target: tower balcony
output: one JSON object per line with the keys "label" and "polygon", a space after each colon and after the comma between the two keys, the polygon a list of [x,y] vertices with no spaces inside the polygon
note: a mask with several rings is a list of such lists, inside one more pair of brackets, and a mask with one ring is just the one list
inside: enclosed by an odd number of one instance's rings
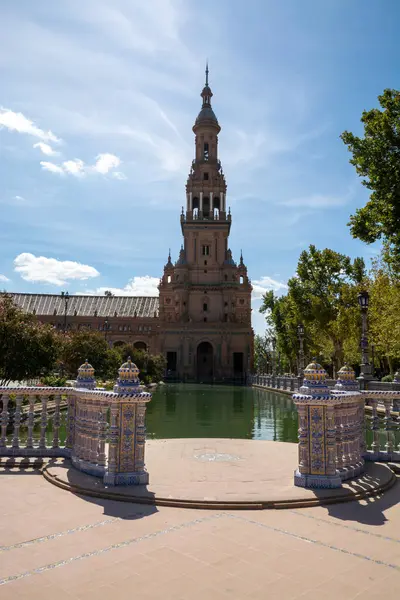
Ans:
{"label": "tower balcony", "polygon": [[231,214],[223,211],[217,211],[205,213],[205,211],[200,211],[196,209],[193,211],[186,211],[187,214],[181,213],[181,223],[202,221],[203,222],[215,222],[215,221],[227,223],[231,223]]}

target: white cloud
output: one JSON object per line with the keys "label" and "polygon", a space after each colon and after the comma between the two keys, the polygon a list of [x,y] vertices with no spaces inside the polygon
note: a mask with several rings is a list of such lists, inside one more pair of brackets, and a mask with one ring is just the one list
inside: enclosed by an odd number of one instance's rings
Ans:
{"label": "white cloud", "polygon": [[100,273],[93,267],[72,261],[61,261],[54,258],[49,258],[41,256],[36,256],[30,253],[22,253],[15,258],[14,263],[16,272],[20,274],[23,279],[30,282],[36,282],[47,283],[60,286],[71,280],[86,280],[93,277],[99,276]]}
{"label": "white cloud", "polygon": [[71,174],[75,176],[83,176],[85,173],[85,165],[83,161],[79,159],[72,159],[74,160],[69,160],[65,161],[62,163],[62,167],[66,173]]}
{"label": "white cloud", "polygon": [[147,275],[145,276],[133,277],[124,288],[102,287],[92,291],[85,291],[86,294],[103,295],[107,290],[118,296],[158,296],[159,292],[158,288],[159,282],[159,278]]}
{"label": "white cloud", "polygon": [[252,297],[253,300],[260,300],[267,291],[272,290],[278,293],[281,293],[288,288],[287,284],[276,280],[268,276],[263,276],[258,280],[253,280],[252,283],[253,288]]}
{"label": "white cloud", "polygon": [[50,130],[46,132],[38,127],[29,119],[21,113],[17,113],[9,109],[0,107],[0,128],[4,127],[11,131],[15,131],[19,133],[24,133],[36,137],[45,141],[51,141],[57,143],[62,141],[54,135]]}
{"label": "white cloud", "polygon": [[95,165],[86,165],[81,159],[77,158],[65,161],[58,165],[50,162],[44,161],[40,163],[43,169],[50,171],[50,172],[62,175],[68,174],[77,177],[82,177],[91,174],[99,174],[106,175],[110,173],[111,176],[117,179],[127,179],[123,172],[118,171],[116,172],[111,170],[122,164],[120,158],[112,154],[105,153],[103,154],[98,154]]}
{"label": "white cloud", "polygon": [[95,165],[93,166],[93,170],[99,173],[103,174],[107,174],[110,170],[119,166],[121,162],[119,158],[112,154],[107,153],[103,153],[98,155]]}
{"label": "white cloud", "polygon": [[40,164],[44,170],[47,170],[53,173],[59,174],[60,175],[64,175],[65,173],[64,169],[61,167],[53,163],[45,161],[41,161]]}
{"label": "white cloud", "polygon": [[126,180],[127,178],[125,174],[121,172],[117,171],[119,172],[114,172],[112,173],[112,177],[119,180]]}
{"label": "white cloud", "polygon": [[18,201],[23,202],[25,201],[25,198],[19,195],[17,195],[13,198]]}
{"label": "white cloud", "polygon": [[298,207],[311,208],[315,209],[342,206],[346,204],[349,198],[348,194],[341,196],[335,196],[319,194],[314,194],[309,196],[294,198],[282,202],[285,206]]}
{"label": "white cloud", "polygon": [[6,275],[0,274],[0,282],[8,282],[11,280],[5,276]]}
{"label": "white cloud", "polygon": [[43,154],[44,154],[48,156],[54,156],[59,154],[60,153],[54,150],[53,150],[51,146],[50,145],[43,142],[38,142],[33,145],[33,148],[39,148]]}

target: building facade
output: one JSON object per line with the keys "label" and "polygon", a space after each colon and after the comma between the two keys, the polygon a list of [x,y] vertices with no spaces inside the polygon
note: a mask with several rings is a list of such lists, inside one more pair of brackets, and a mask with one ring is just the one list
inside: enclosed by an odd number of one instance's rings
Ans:
{"label": "building facade", "polygon": [[170,253],[159,285],[159,297],[65,296],[38,294],[13,294],[16,303],[29,312],[34,312],[39,319],[61,329],[87,328],[101,330],[110,344],[132,343],[138,348],[166,355],[168,376],[188,381],[218,381],[243,380],[251,368],[254,335],[251,325],[251,294],[252,288],[242,256],[236,264],[228,244],[233,215],[227,209],[227,186],[218,153],[218,136],[221,129],[211,105],[212,92],[209,85],[207,67],[205,85],[201,93],[202,107],[193,127],[195,138],[195,157],[192,163],[186,186],[186,207],[180,217],[183,241],[178,260],[173,264]]}

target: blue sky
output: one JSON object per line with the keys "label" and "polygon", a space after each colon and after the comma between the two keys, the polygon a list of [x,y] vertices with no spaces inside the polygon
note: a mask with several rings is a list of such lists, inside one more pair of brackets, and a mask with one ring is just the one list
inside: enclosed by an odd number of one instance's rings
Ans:
{"label": "blue sky", "polygon": [[153,294],[170,248],[176,260],[181,242],[179,215],[185,200],[185,183],[194,151],[192,126],[200,107],[205,58],[209,58],[214,110],[222,127],[219,150],[228,185],[228,202],[232,211],[231,249],[238,260],[241,247],[254,286],[253,323],[257,332],[263,331],[263,317],[256,313],[263,291],[272,288],[284,293],[287,279],[295,273],[299,253],[311,243],[369,260],[378,250],[352,239],[346,225],[350,214],[368,198],[348,160],[350,156],[338,136],[345,129],[361,133],[360,112],[377,105],[377,97],[385,87],[398,88],[398,43],[396,37],[400,11],[398,0],[247,0],[117,0],[3,1],[0,8],[0,189],[1,228],[0,285],[9,291],[60,293],[102,293],[107,289],[129,294]]}

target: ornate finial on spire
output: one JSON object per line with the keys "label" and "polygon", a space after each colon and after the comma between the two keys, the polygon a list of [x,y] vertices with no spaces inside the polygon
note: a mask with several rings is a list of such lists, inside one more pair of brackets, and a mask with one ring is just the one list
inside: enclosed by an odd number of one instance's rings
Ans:
{"label": "ornate finial on spire", "polygon": [[243,258],[242,250],[241,249],[240,260],[240,266],[243,266],[244,265]]}
{"label": "ornate finial on spire", "polygon": [[173,265],[171,261],[171,251],[169,248],[168,260],[166,265],[165,265],[164,269],[169,269],[173,267]]}
{"label": "ornate finial on spire", "polygon": [[205,69],[206,76],[206,80],[205,85],[208,86],[208,79],[209,71],[208,64],[208,60],[207,58],[206,65],[206,71]]}

